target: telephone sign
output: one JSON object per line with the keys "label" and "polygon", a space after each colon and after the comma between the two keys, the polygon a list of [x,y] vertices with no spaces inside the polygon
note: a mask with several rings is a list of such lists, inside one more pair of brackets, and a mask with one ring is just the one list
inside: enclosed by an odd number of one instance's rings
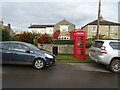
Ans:
{"label": "telephone sign", "polygon": [[74,57],[81,58],[82,59],[86,57],[86,35],[85,31],[80,30],[76,30],[74,34]]}

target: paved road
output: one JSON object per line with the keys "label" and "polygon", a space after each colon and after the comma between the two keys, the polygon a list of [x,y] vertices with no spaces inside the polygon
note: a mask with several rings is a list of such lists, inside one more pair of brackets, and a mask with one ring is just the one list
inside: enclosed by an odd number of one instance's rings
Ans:
{"label": "paved road", "polygon": [[111,73],[110,71],[103,66],[95,63],[59,63],[57,62],[55,66],[50,67],[43,70],[35,70],[32,66],[28,66],[10,65],[4,65],[3,68],[3,78],[2,76],[3,82],[3,88],[118,88],[118,74]]}

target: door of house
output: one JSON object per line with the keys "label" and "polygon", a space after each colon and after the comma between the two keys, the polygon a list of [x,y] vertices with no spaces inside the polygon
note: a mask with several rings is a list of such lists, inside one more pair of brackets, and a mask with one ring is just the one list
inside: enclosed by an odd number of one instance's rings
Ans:
{"label": "door of house", "polygon": [[58,55],[58,48],[59,47],[55,46],[52,48],[53,54]]}

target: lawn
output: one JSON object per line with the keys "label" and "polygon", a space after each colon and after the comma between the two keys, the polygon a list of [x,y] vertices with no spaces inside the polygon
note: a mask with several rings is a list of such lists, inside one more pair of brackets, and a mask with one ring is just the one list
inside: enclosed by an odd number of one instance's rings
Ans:
{"label": "lawn", "polygon": [[87,55],[85,59],[75,58],[74,56],[70,55],[57,55],[56,58],[57,61],[61,61],[70,62],[92,62],[90,58],[89,59],[89,55],[88,57]]}

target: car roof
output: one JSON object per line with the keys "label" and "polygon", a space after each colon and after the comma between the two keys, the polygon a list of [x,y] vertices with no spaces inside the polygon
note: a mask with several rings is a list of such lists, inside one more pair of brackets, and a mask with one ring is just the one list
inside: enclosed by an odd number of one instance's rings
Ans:
{"label": "car roof", "polygon": [[15,43],[28,45],[29,43],[17,41],[4,41],[0,42],[1,43]]}
{"label": "car roof", "polygon": [[106,42],[104,41],[113,42],[120,42],[120,39],[100,39],[98,40],[94,40],[97,41],[103,41]]}

